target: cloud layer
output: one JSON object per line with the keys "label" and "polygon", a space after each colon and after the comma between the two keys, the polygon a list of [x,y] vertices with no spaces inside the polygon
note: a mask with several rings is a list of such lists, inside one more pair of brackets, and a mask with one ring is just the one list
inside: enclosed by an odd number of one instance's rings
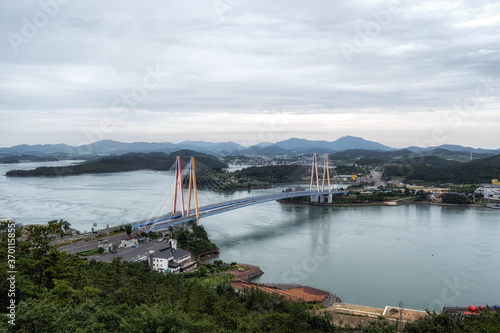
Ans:
{"label": "cloud layer", "polygon": [[[358,1],[344,2],[320,0],[307,1],[272,1],[216,0],[181,2],[173,1],[153,1],[142,3],[131,1],[40,1],[4,2],[0,4],[0,118],[0,147],[23,143],[78,143],[102,137],[125,141],[181,141],[186,139],[248,143],[260,134],[274,141],[292,136],[331,140],[343,135],[357,135],[393,146],[414,145],[423,142],[452,143],[493,148],[499,148],[500,38],[500,3],[492,1]],[[286,115],[286,120],[276,121],[276,114]]]}

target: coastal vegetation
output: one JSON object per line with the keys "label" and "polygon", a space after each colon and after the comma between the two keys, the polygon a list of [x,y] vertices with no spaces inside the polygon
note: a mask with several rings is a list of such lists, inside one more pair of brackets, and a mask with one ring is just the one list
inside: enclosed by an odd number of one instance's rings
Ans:
{"label": "coastal vegetation", "polygon": [[12,170],[7,172],[5,176],[12,177],[65,176],[75,175],[108,173],[123,172],[141,170],[147,170],[164,171],[169,170],[174,163],[177,156],[180,156],[183,166],[187,164],[191,156],[194,156],[199,164],[211,169],[219,170],[228,167],[225,163],[220,161],[212,156],[188,150],[182,150],[167,155],[161,152],[147,153],[131,153],[115,156],[110,156],[87,161],[80,164],[76,164],[67,166],[49,167],[41,167],[31,170]]}
{"label": "coastal vegetation", "polygon": [[[9,324],[6,312],[8,297],[1,297],[0,331],[5,332],[168,332],[172,331],[193,332],[226,332],[239,331],[254,332],[277,331],[336,331],[326,316],[319,316],[309,311],[308,305],[302,302],[296,303],[256,290],[243,293],[236,292],[230,285],[228,279],[215,279],[209,284],[206,279],[201,279],[152,271],[146,262],[130,263],[116,259],[111,263],[81,260],[76,256],[63,253],[49,245],[51,234],[57,233],[60,226],[56,224],[32,227],[24,240],[19,239],[18,246],[16,285],[16,309],[15,326]],[[1,232],[1,279],[6,280],[6,243],[5,234]],[[5,296],[8,290],[7,284],[0,284],[0,292]]]}
{"label": "coastal vegetation", "polygon": [[21,154],[23,155],[16,155],[0,156],[0,164],[13,164],[22,162],[26,161],[33,162],[41,162],[58,161],[59,159],[55,157],[47,156],[30,155],[26,154]]}
{"label": "coastal vegetation", "polygon": [[173,235],[177,238],[179,247],[184,249],[189,250],[196,256],[202,253],[217,249],[217,246],[208,239],[208,235],[203,226],[194,225],[191,233],[187,230],[182,230]]}
{"label": "coastal vegetation", "polygon": [[489,183],[493,178],[499,178],[500,174],[500,154],[493,156],[465,163],[454,163],[446,165],[446,163],[436,164],[417,164],[403,163],[386,166],[383,176],[384,179],[391,179],[395,177],[402,177],[406,182],[421,183],[429,183],[440,184],[444,183],[467,184]]}
{"label": "coastal vegetation", "polygon": [[[47,225],[28,226],[22,240],[20,230],[16,231],[16,307],[15,326],[10,324],[6,311],[9,299],[5,297],[0,298],[0,331],[7,332],[236,332],[397,332],[397,324],[381,319],[362,326],[352,327],[332,323],[332,317],[314,311],[315,307],[302,302],[293,302],[276,295],[253,289],[244,293],[235,291],[230,284],[232,277],[225,275],[209,275],[210,270],[206,267],[201,274],[173,275],[152,271],[146,262],[124,262],[117,258],[110,263],[82,260],[75,256],[60,252],[49,243],[54,235],[60,233],[62,222],[52,221]],[[432,314],[407,324],[402,332],[500,332],[500,312],[487,308],[479,314],[471,316],[451,317],[446,314]],[[5,224],[0,227],[0,278],[6,281],[7,236]],[[0,283],[0,294],[7,295],[9,285]],[[204,231],[197,228],[194,238],[203,238]]]}
{"label": "coastal vegetation", "polygon": [[[462,152],[437,148],[429,151],[424,151],[405,149],[390,151],[382,151],[359,149],[352,149],[341,152],[329,154],[330,160],[340,163],[354,163],[365,166],[381,166],[392,163],[399,164],[409,164],[413,165],[430,164],[457,164],[461,162],[466,162],[470,161],[470,154]],[[474,158],[483,158],[492,156],[492,153],[483,153],[481,154],[475,153]]]}
{"label": "coastal vegetation", "polygon": [[233,173],[236,178],[252,180],[269,182],[270,183],[277,183],[281,182],[292,175],[299,175],[303,173],[307,170],[310,170],[310,166],[298,165],[276,165],[272,166],[254,166],[246,168],[236,171]]}

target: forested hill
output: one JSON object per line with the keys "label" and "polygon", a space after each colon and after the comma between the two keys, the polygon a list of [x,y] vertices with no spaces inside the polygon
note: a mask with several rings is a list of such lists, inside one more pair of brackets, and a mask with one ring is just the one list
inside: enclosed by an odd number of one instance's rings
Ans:
{"label": "forested hill", "polygon": [[242,169],[234,172],[234,175],[237,177],[257,180],[262,181],[266,181],[270,183],[276,183],[280,182],[284,180],[292,175],[299,174],[311,168],[307,166],[295,165],[276,165],[274,166],[254,166]]}
{"label": "forested hill", "polygon": [[496,155],[491,157],[481,159],[469,162],[449,165],[435,165],[431,166],[425,165],[414,166],[408,165],[387,166],[384,172],[384,178],[390,178],[396,176],[401,176],[405,177],[407,181],[416,181],[440,183],[466,183],[470,184],[489,183],[493,179],[500,179],[500,155]]}
{"label": "forested hill", "polygon": [[213,169],[228,168],[227,164],[216,159],[215,157],[189,150],[183,150],[168,154],[159,152],[149,153],[131,153],[115,156],[110,156],[94,160],[90,160],[83,163],[68,166],[52,167],[40,167],[30,170],[12,170],[7,172],[5,176],[12,177],[26,177],[49,176],[63,176],[89,174],[108,173],[123,172],[141,170],[153,170],[162,171],[170,169],[174,163],[176,156],[181,156],[182,166],[187,164],[191,156],[194,156],[198,165]]}

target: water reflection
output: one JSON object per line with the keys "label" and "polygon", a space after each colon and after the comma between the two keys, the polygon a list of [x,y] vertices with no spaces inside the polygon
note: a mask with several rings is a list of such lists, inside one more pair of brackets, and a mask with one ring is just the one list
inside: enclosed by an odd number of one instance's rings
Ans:
{"label": "water reflection", "polygon": [[[279,282],[294,281],[336,293],[346,302],[375,306],[396,305],[401,300],[415,308],[425,308],[441,299],[441,293],[447,286],[444,281],[456,281],[466,287],[448,306],[475,304],[500,304],[500,291],[497,286],[500,269],[500,249],[497,245],[500,234],[500,211],[483,208],[463,208],[416,205],[389,207],[330,207],[267,202],[203,219],[203,223],[211,238],[221,249],[221,259],[229,262],[236,261],[259,265],[266,274],[259,279],[264,282]],[[55,219],[67,219],[76,229],[89,230],[97,220],[98,227],[128,223],[172,210],[169,193],[173,184],[172,177],[164,172],[139,171],[122,174],[94,175],[54,178],[5,178],[4,173],[11,168],[34,168],[36,164],[26,165],[0,165],[0,211],[3,217],[13,217],[24,224],[43,223]],[[200,191],[200,204],[238,198],[265,193],[266,190],[238,191],[232,194]]]}

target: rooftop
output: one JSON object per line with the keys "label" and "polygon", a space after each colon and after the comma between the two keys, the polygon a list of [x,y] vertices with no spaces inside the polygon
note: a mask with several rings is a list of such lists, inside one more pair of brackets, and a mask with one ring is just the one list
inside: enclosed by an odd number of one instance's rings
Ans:
{"label": "rooftop", "polygon": [[492,188],[500,188],[500,185],[487,183],[485,184],[481,184],[481,187]]}
{"label": "rooftop", "polygon": [[179,259],[185,256],[190,254],[189,252],[183,249],[174,249],[170,247],[168,247],[158,251],[153,254],[153,257],[157,258],[168,259],[172,258],[175,259]]}

